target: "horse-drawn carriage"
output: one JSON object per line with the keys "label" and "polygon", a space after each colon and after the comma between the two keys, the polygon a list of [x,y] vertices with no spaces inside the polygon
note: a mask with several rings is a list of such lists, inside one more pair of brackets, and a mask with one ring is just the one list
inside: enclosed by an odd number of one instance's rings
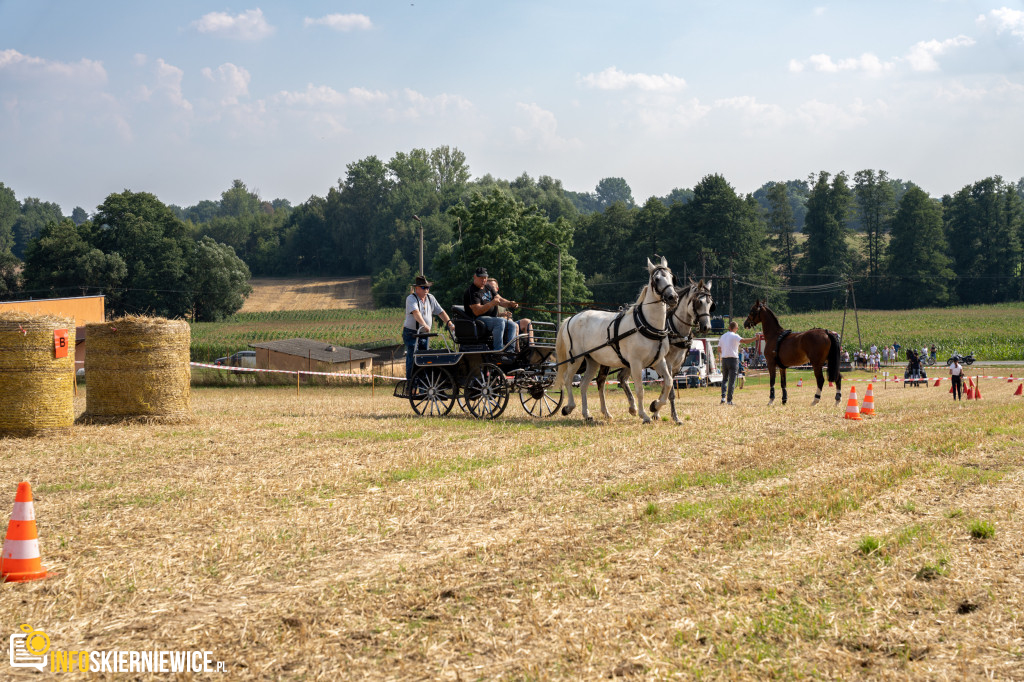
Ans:
{"label": "horse-drawn carriage", "polygon": [[557,331],[553,323],[533,321],[532,341],[521,337],[499,351],[492,350],[490,333],[481,321],[472,319],[461,306],[453,306],[454,334],[419,334],[419,338],[440,338],[443,347],[417,351],[414,356],[415,371],[410,379],[399,381],[394,392],[395,397],[408,399],[414,411],[419,415],[440,416],[448,414],[456,402],[463,411],[477,418],[492,419],[501,415],[507,407],[510,393],[516,392],[525,411],[533,417],[548,417],[561,406],[563,398],[562,389],[553,387],[556,370],[552,359]]}
{"label": "horse-drawn carriage", "polygon": [[927,374],[922,365],[922,357],[913,350],[907,349],[908,363],[904,373],[904,378],[903,387],[910,385],[917,387],[923,385],[927,386],[928,379]]}

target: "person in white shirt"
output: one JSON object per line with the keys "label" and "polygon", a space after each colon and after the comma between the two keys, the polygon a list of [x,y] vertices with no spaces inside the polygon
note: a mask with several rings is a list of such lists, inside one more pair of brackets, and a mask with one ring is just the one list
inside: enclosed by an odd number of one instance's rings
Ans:
{"label": "person in white shirt", "polygon": [[721,399],[721,404],[733,405],[733,393],[739,366],[739,345],[754,342],[754,338],[744,339],[737,334],[738,324],[734,321],[729,322],[729,331],[722,335],[719,340],[719,348],[721,353],[723,377]]}
{"label": "person in white shirt", "polygon": [[414,361],[413,357],[416,350],[428,350],[428,338],[419,338],[417,334],[429,332],[432,326],[433,316],[437,314],[450,331],[454,329],[454,324],[429,290],[432,285],[423,275],[416,275],[413,291],[406,299],[406,313],[403,326],[403,340],[406,352],[406,380],[411,379],[414,367]]}
{"label": "person in white shirt", "polygon": [[949,368],[952,384],[953,394],[953,398],[956,402],[962,400],[962,382],[963,370],[957,358],[955,356],[949,366]]}

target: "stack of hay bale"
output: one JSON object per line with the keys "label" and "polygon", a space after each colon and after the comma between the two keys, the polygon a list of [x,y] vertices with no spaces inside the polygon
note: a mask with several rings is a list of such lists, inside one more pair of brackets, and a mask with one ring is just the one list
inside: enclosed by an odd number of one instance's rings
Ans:
{"label": "stack of hay bale", "polygon": [[[75,328],[73,320],[55,316],[42,316],[16,312],[0,314],[0,436],[22,436],[47,435],[64,431],[72,426],[74,419],[73,392],[75,376],[74,340]],[[63,358],[56,358],[55,335],[56,330],[67,330],[68,351]]]}
{"label": "stack of hay bale", "polygon": [[86,325],[86,363],[87,373],[86,410],[80,421],[99,423],[126,421],[140,421],[166,423],[183,423],[192,421],[193,417],[190,402],[190,327],[186,321],[136,316],[127,316],[108,322]]}

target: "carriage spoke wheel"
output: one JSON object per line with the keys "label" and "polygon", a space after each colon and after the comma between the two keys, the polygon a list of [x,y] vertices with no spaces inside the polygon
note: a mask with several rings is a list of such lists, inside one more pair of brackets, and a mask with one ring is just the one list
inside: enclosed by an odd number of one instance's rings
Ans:
{"label": "carriage spoke wheel", "polygon": [[484,363],[470,376],[464,391],[464,399],[470,413],[476,418],[493,419],[501,415],[507,406],[509,395],[509,386],[503,371],[498,367],[489,363]]}
{"label": "carriage spoke wheel", "polygon": [[519,389],[519,395],[521,403],[525,411],[533,417],[543,418],[549,417],[557,411],[563,402],[563,389],[555,389],[551,386],[543,383],[536,383]]}
{"label": "carriage spoke wheel", "polygon": [[457,392],[455,383],[450,373],[445,369],[433,367],[419,369],[413,376],[409,390],[411,406],[417,414],[428,416],[442,416],[448,414],[454,404]]}

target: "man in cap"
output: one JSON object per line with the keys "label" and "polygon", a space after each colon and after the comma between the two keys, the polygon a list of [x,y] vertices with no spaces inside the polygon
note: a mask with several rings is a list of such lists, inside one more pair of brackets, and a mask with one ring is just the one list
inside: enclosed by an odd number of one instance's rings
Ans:
{"label": "man in cap", "polygon": [[413,291],[407,298],[405,308],[406,312],[403,329],[403,338],[406,355],[406,378],[410,380],[414,367],[413,355],[418,347],[420,351],[428,348],[428,340],[424,338],[417,338],[416,333],[427,333],[431,330],[433,315],[438,315],[442,321],[450,330],[454,330],[454,324],[429,290],[432,285],[423,275],[416,275]]}
{"label": "man in cap", "polygon": [[513,321],[499,316],[497,308],[501,306],[510,310],[518,307],[518,303],[506,299],[485,286],[488,278],[488,271],[483,267],[476,267],[472,283],[464,294],[464,307],[467,313],[483,322],[492,335],[492,349],[498,351],[509,346],[516,337],[517,333],[517,324]]}

